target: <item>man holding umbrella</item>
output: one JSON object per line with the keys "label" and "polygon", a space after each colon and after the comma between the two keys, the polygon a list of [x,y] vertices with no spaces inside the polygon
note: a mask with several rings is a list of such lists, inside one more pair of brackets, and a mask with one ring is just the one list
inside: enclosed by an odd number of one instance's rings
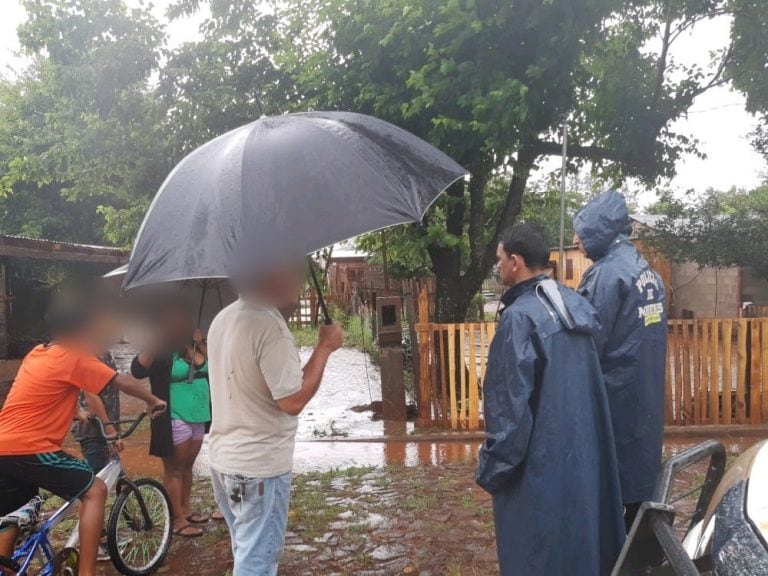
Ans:
{"label": "man holding umbrella", "polygon": [[396,126],[373,117],[347,112],[314,112],[261,118],[207,142],[177,164],[158,192],[136,238],[123,289],[198,279],[247,278],[239,284],[241,299],[221,312],[209,329],[209,371],[213,406],[210,450],[217,500],[229,524],[235,556],[234,576],[275,575],[285,530],[296,417],[318,389],[328,356],[343,342],[340,328],[328,325],[321,328],[318,346],[304,370],[281,312],[293,306],[304,281],[304,271],[284,263],[360,234],[421,220],[428,209],[446,188],[467,175],[467,170],[426,142]]}
{"label": "man holding umbrella", "polygon": [[226,308],[215,318],[209,332],[208,344],[213,421],[210,433],[210,460],[215,498],[229,527],[233,551],[235,576],[263,576],[276,574],[286,531],[295,438],[299,414],[317,392],[329,356],[343,344],[343,332],[339,325],[322,325],[314,353],[303,370],[295,344],[283,315],[294,308],[305,278],[304,269],[296,266],[279,266],[260,278],[246,282],[240,289],[241,298]]}

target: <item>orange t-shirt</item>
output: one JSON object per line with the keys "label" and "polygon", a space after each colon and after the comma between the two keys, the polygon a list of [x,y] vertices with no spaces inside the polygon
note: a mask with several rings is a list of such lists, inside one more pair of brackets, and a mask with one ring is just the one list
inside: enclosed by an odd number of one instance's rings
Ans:
{"label": "orange t-shirt", "polygon": [[38,454],[60,450],[76,413],[80,390],[97,394],[115,377],[116,372],[94,356],[57,344],[37,346],[25,357],[0,413],[0,455]]}

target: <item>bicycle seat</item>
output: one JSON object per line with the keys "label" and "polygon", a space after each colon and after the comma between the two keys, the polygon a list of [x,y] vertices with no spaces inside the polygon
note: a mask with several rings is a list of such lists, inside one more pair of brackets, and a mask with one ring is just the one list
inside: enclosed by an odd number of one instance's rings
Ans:
{"label": "bicycle seat", "polygon": [[26,504],[15,511],[7,515],[0,518],[0,530],[12,527],[16,527],[21,531],[25,531],[34,527],[38,520],[40,515],[40,510],[44,499],[40,496],[36,496]]}

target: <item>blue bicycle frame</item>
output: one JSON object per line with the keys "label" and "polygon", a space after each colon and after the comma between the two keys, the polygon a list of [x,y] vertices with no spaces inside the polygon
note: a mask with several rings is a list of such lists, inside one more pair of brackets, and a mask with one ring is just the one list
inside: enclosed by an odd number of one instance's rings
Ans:
{"label": "blue bicycle frame", "polygon": [[[37,557],[43,560],[44,566],[38,576],[52,576],[54,567],[53,562],[56,555],[48,538],[50,530],[68,515],[79,498],[74,498],[65,503],[49,518],[31,532],[14,552],[11,560],[21,566],[15,576],[26,576],[28,570]],[[119,457],[115,456],[96,476],[105,482],[108,490],[117,489],[118,493],[122,489],[121,485],[125,480],[125,474]],[[113,422],[109,424],[133,423],[126,432],[115,437],[107,437],[102,421],[95,420],[103,437],[109,441],[127,437],[134,432],[143,419],[148,415],[144,412],[134,420]],[[79,544],[79,531],[75,527],[63,549],[76,549]]]}
{"label": "blue bicycle frame", "polygon": [[22,544],[14,553],[12,559],[21,566],[16,576],[25,576],[35,559],[41,556],[45,563],[39,576],[51,576],[53,572],[53,561],[55,553],[48,537],[49,533],[54,526],[63,520],[78,499],[73,499],[63,505],[48,519],[27,536]]}

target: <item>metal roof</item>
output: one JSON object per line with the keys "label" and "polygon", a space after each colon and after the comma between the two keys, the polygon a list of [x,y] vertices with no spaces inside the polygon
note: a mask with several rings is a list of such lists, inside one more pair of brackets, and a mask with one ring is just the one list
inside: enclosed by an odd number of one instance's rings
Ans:
{"label": "metal roof", "polygon": [[0,234],[0,256],[19,258],[105,263],[120,264],[128,261],[130,251],[122,248],[84,244],[46,239],[32,238],[19,235]]}
{"label": "metal roof", "polygon": [[634,221],[640,224],[653,228],[657,226],[659,222],[660,222],[667,217],[663,215],[651,214],[630,214],[630,220]]}

